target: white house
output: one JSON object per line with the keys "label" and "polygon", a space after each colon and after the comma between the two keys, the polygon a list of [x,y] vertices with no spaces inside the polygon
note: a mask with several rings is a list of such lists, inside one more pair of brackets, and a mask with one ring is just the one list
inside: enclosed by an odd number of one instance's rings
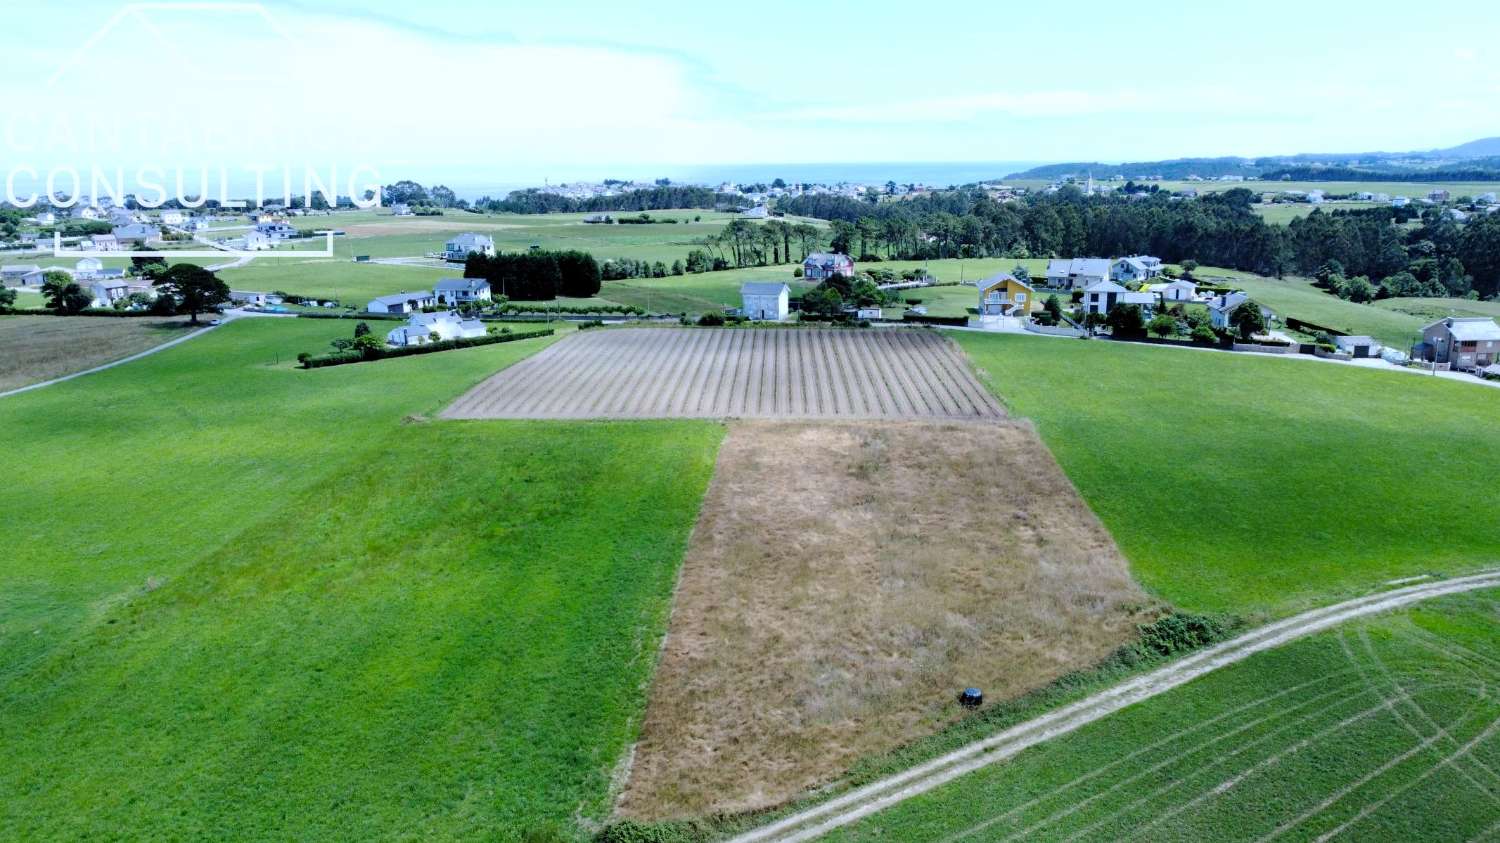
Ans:
{"label": "white house", "polygon": [[1149,284],[1143,287],[1142,291],[1157,295],[1164,302],[1186,302],[1195,301],[1197,294],[1197,286],[1194,282],[1183,279],[1177,279],[1170,282]]}
{"label": "white house", "polygon": [[409,205],[405,203],[397,203],[392,206],[392,212],[393,216],[414,216],[413,212]]}
{"label": "white house", "polygon": [[1217,296],[1208,303],[1212,327],[1226,329],[1230,328],[1230,316],[1239,305],[1249,300],[1248,295],[1242,292],[1236,291]]}
{"label": "white house", "polygon": [[1380,344],[1369,336],[1339,336],[1333,338],[1335,346],[1340,352],[1347,353],[1356,358],[1371,358],[1379,356],[1381,348]]}
{"label": "white house", "polygon": [[1162,274],[1162,264],[1159,258],[1138,255],[1122,258],[1111,264],[1110,279],[1122,283],[1130,282],[1145,283]]}
{"label": "white house", "polygon": [[1148,313],[1156,307],[1157,299],[1154,294],[1145,292],[1133,292],[1121,285],[1104,279],[1085,289],[1082,301],[1085,313],[1092,314],[1107,315],[1116,305],[1133,304],[1139,306]]}
{"label": "white house", "polygon": [[475,338],[485,336],[487,332],[483,323],[478,320],[464,320],[452,312],[438,313],[417,313],[412,315],[407,324],[388,332],[386,343],[397,346],[422,345],[432,341],[435,334],[438,341],[465,338]]}
{"label": "white house", "polygon": [[255,230],[248,232],[244,235],[242,249],[244,251],[258,251],[272,249],[273,245],[270,237],[261,231]]}
{"label": "white house", "polygon": [[56,224],[57,218],[54,212],[46,211],[37,214],[34,219],[37,224],[43,226],[51,226]]}
{"label": "white house", "polygon": [[810,254],[804,259],[803,268],[803,277],[810,281],[820,281],[825,280],[837,274],[847,278],[852,278],[855,271],[855,263],[848,255],[837,253],[828,253],[816,252]]}
{"label": "white house", "polygon": [[268,292],[256,291],[231,290],[229,296],[231,301],[240,305],[261,308],[271,305],[276,305],[282,303],[282,297]]}
{"label": "white house", "polygon": [[166,225],[179,226],[183,224],[188,216],[181,210],[169,209],[171,210],[163,210],[160,215],[161,222]]}
{"label": "white house", "polygon": [[742,299],[742,314],[751,319],[779,321],[787,319],[789,312],[789,297],[790,289],[786,283],[749,282],[742,285],[741,291]]}
{"label": "white house", "polygon": [[1407,197],[1398,195],[1391,200],[1392,207],[1399,208],[1405,207],[1410,204],[1410,199]]}
{"label": "white house", "polygon": [[489,283],[481,279],[465,278],[448,278],[439,280],[435,286],[433,294],[439,304],[451,305],[466,302],[485,302],[493,300]]}
{"label": "white house", "polygon": [[74,269],[75,278],[85,279],[94,277],[103,267],[102,261],[96,258],[89,257],[85,257],[76,262]]}
{"label": "white house", "polygon": [[72,207],[71,211],[71,215],[73,219],[94,220],[101,219],[102,215],[98,209],[90,205],[81,202]]}
{"label": "white house", "polygon": [[91,235],[90,240],[89,248],[94,251],[120,251],[120,244],[117,238],[112,234],[102,234],[100,235]]}
{"label": "white house", "polygon": [[256,227],[256,231],[260,232],[273,241],[285,240],[295,238],[298,234],[297,229],[284,221],[259,222]]}
{"label": "white house", "polygon": [[1311,190],[1306,195],[1306,200],[1312,204],[1322,204],[1325,200],[1325,193],[1320,190]]}
{"label": "white house", "polygon": [[1111,263],[1108,259],[1096,258],[1074,258],[1049,261],[1046,275],[1048,287],[1055,289],[1085,290],[1097,284],[1110,280]]}
{"label": "white house", "polygon": [[444,249],[444,257],[450,261],[465,261],[470,254],[477,253],[487,256],[494,256],[496,252],[492,237],[471,232],[458,235],[446,243]]}
{"label": "white house", "polygon": [[404,292],[379,297],[370,301],[365,308],[367,312],[374,313],[405,314],[416,312],[425,307],[435,306],[436,299],[432,292],[424,291]]}

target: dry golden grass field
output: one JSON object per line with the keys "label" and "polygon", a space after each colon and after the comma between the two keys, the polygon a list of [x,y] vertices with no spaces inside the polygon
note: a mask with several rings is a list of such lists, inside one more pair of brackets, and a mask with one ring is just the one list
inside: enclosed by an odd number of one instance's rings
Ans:
{"label": "dry golden grass field", "polygon": [[671,623],[619,810],[627,818],[659,819],[770,807],[838,776],[854,761],[926,734],[959,716],[956,694],[966,686],[980,686],[989,699],[1009,699],[1099,661],[1127,639],[1157,608],[1135,585],[1111,537],[1076,493],[1027,422],[824,422],[754,421],[735,424],[723,445],[683,567]]}
{"label": "dry golden grass field", "polygon": [[52,379],[114,361],[144,351],[180,336],[184,331],[185,321],[177,318],[134,317],[124,318],[9,315],[0,318],[0,392]]}

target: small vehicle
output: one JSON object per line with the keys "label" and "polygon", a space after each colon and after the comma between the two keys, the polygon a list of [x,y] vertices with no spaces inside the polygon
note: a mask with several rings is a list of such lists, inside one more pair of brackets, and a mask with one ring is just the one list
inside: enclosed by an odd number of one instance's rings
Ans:
{"label": "small vehicle", "polygon": [[216,318],[209,321],[210,326],[217,326],[222,324],[223,320]]}

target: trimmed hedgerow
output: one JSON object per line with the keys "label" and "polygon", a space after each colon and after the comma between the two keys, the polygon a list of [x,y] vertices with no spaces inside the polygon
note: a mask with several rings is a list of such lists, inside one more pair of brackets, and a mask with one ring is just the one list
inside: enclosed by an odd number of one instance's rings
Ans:
{"label": "trimmed hedgerow", "polygon": [[372,348],[364,351],[346,350],[315,356],[303,353],[297,357],[302,368],[309,369],[386,359],[501,343],[553,335],[553,328],[525,332],[492,334],[482,337],[445,340],[422,345],[390,348]]}

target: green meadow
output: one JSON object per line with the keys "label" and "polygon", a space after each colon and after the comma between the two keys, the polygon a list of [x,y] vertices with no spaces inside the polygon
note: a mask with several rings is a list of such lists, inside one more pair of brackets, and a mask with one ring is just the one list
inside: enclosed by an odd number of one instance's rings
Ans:
{"label": "green meadow", "polygon": [[1201,280],[1226,284],[1243,290],[1256,301],[1272,310],[1282,318],[1291,317],[1356,335],[1369,335],[1398,350],[1407,351],[1420,337],[1421,327],[1429,321],[1392,307],[1371,303],[1364,304],[1343,300],[1315,286],[1310,278],[1290,277],[1279,279],[1215,267],[1201,267],[1194,274]]}
{"label": "green meadow", "polygon": [[1487,492],[1472,498],[1458,490],[1485,487],[1500,473],[1500,445],[1487,420],[1500,418],[1500,391],[1411,373],[1371,370],[1319,362],[1096,341],[954,332],[953,336],[1013,414],[1031,419],[1064,470],[1115,537],[1140,583],[1183,610],[1280,616],[1350,595],[1397,577],[1465,571],[1500,564],[1500,525]]}
{"label": "green meadow", "polygon": [[946,843],[1032,839],[1094,841],[1315,839],[1461,841],[1492,839],[1500,823],[1500,802],[1495,799],[1500,761],[1499,662],[1492,656],[1500,642],[1495,623],[1500,593],[1486,592],[1435,601],[1401,613],[1364,620],[1256,656],[1024,752],[1012,760],[981,769],[826,837],[830,840],[942,840]]}
{"label": "green meadow", "polygon": [[0,833],[6,839],[209,839],[518,839],[537,834],[575,838],[610,809],[611,774],[635,732],[682,551],[713,464],[722,428],[707,422],[579,423],[436,422],[431,415],[469,386],[551,342],[535,340],[311,371],[292,368],[292,357],[350,329],[346,321],[245,319],[142,361],[0,402],[0,427],[24,434],[24,447],[6,449],[0,586]]}

